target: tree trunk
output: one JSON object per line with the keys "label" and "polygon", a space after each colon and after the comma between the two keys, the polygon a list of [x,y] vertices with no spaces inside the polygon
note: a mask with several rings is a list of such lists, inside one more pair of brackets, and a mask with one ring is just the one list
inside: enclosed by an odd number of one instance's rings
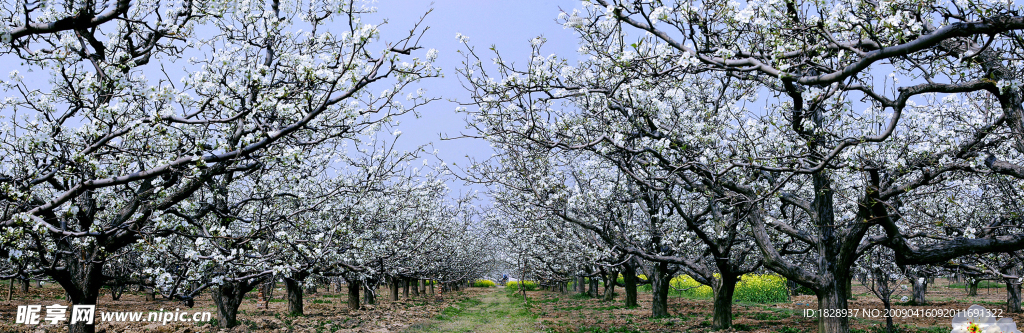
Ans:
{"label": "tree trunk", "polygon": [[926,300],[925,296],[926,294],[927,280],[923,277],[912,277],[913,293],[913,302],[917,305],[926,305]]}
{"label": "tree trunk", "polygon": [[238,325],[237,315],[238,309],[244,298],[245,294],[253,289],[257,285],[253,283],[226,282],[223,285],[219,286],[212,296],[217,308],[219,326],[222,328],[232,328]]}
{"label": "tree trunk", "polygon": [[[93,263],[86,263],[77,262],[67,265],[70,271],[68,275],[52,276],[57,283],[65,290],[67,298],[73,305],[95,305],[99,296],[99,292],[102,287],[104,279],[102,272],[103,262]],[[94,333],[96,321],[92,324],[87,324],[83,322],[78,322],[71,325],[69,311],[67,324],[68,322],[69,333]],[[29,280],[24,280],[26,286]]]}
{"label": "tree trunk", "polygon": [[588,293],[590,297],[600,297],[599,292],[598,288],[599,288],[597,279],[593,277],[589,277],[588,289]]}
{"label": "tree trunk", "polygon": [[412,293],[414,297],[418,297],[420,293],[419,292],[419,286],[418,279],[411,279],[408,281],[410,281]]}
{"label": "tree trunk", "polygon": [[273,279],[264,283],[260,286],[260,290],[264,295],[264,299],[268,302],[273,299],[273,292],[276,288],[276,283],[277,283],[276,279]]}
{"label": "tree trunk", "polygon": [[668,271],[668,263],[656,263],[654,269],[654,273],[652,277],[652,291],[653,295],[652,306],[652,316],[656,318],[669,316],[667,302],[671,277]]}
{"label": "tree trunk", "polygon": [[22,294],[23,293],[27,293],[29,289],[29,285],[30,283],[28,279],[23,279],[25,280],[21,280],[21,286],[20,286]]}
{"label": "tree trunk", "polygon": [[356,280],[349,280],[348,283],[348,307],[350,311],[355,311],[360,309],[360,301],[359,292],[362,287],[360,281]]}
{"label": "tree trunk", "polygon": [[722,330],[730,328],[732,316],[731,309],[735,288],[738,278],[736,274],[726,272],[720,274],[721,277],[719,286],[715,289],[715,298],[713,312],[713,321],[712,330]]}
{"label": "tree trunk", "polygon": [[364,283],[364,303],[368,305],[375,305],[376,301],[376,299],[375,290],[371,287],[369,283]]}
{"label": "tree trunk", "polygon": [[431,280],[428,280],[429,284],[429,295],[436,295],[435,290],[435,281]]}
{"label": "tree trunk", "polygon": [[301,281],[290,278],[284,278],[288,303],[288,314],[292,316],[301,316],[304,314],[303,303],[303,287],[302,289]]}
{"label": "tree trunk", "polygon": [[1021,283],[1016,279],[1006,279],[1005,283],[1007,291],[1007,313],[1021,313],[1022,311],[1021,304],[1022,300],[1021,295]]}
{"label": "tree trunk", "polygon": [[421,290],[421,294],[425,296],[427,295],[427,280],[423,279],[422,278],[419,282]]}
{"label": "tree trunk", "polygon": [[116,285],[110,287],[111,299],[115,301],[118,301],[122,295],[126,287],[122,285]]}
{"label": "tree trunk", "polygon": [[614,271],[610,271],[607,276],[605,284],[605,288],[604,292],[605,294],[604,301],[613,301],[615,295],[614,288],[617,282],[618,272]]}
{"label": "tree trunk", "polygon": [[151,302],[156,300],[156,296],[157,292],[155,287],[148,287],[146,291],[146,301],[147,301]]}
{"label": "tree trunk", "polygon": [[846,284],[846,293],[848,301],[853,299],[853,294],[852,287],[854,279],[853,280],[853,275],[851,274]]}
{"label": "tree trunk", "polygon": [[[87,324],[82,322],[78,322],[72,325],[70,321],[71,312],[69,307],[68,316],[68,321],[69,333],[95,333],[95,325],[98,320],[94,319],[94,324]],[[91,294],[76,301],[72,301],[73,304],[87,304],[91,305],[96,304],[98,296],[98,292]]]}
{"label": "tree trunk", "polygon": [[981,281],[980,279],[971,279],[971,282],[969,283],[968,292],[968,296],[977,296],[977,293],[978,287]]}
{"label": "tree trunk", "polygon": [[[819,315],[824,310],[832,312],[838,310],[848,309],[848,305],[847,298],[845,294],[847,289],[845,285],[847,279],[838,276],[831,280],[834,282],[818,290],[817,294]],[[833,316],[819,316],[818,321],[819,333],[848,333],[849,329],[849,322],[848,317],[832,315]]]}
{"label": "tree trunk", "polygon": [[395,278],[391,278],[390,289],[390,298],[391,302],[398,301],[399,295],[398,297],[399,289],[399,279]]}
{"label": "tree trunk", "polygon": [[585,287],[586,285],[585,278],[581,276],[578,276],[577,279],[576,283],[575,288],[578,294],[585,294],[586,292]]}
{"label": "tree trunk", "polygon": [[410,285],[409,278],[401,278],[402,285],[403,289],[403,294],[405,299],[409,299],[410,295]]}
{"label": "tree trunk", "polygon": [[886,319],[886,328],[888,333],[895,333],[897,332],[895,328],[891,314],[891,300],[882,298],[882,301],[885,309]]}
{"label": "tree trunk", "polygon": [[623,273],[625,293],[626,293],[625,306],[630,308],[638,306],[637,299],[637,285],[635,267],[628,265],[624,265],[624,269]]}

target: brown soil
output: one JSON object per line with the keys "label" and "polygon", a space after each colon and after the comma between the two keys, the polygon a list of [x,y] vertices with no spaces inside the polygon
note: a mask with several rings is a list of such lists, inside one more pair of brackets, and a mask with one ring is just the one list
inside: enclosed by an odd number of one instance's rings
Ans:
{"label": "brown soil", "polygon": [[[221,330],[207,322],[195,323],[100,323],[97,332],[401,332],[412,326],[428,322],[438,316],[444,308],[470,297],[478,297],[495,289],[469,288],[465,291],[448,295],[441,301],[422,297],[394,302],[387,301],[387,290],[381,289],[378,304],[352,313],[347,309],[346,294],[342,292],[322,292],[305,297],[306,317],[289,317],[285,315],[287,304],[283,301],[284,291],[278,288],[269,309],[256,309],[256,299],[248,298],[240,308],[239,319],[243,324],[231,330]],[[669,307],[671,318],[650,318],[651,294],[641,292],[639,296],[640,307],[631,309],[623,308],[622,288],[615,288],[621,295],[613,302],[605,302],[599,299],[581,299],[568,295],[538,291],[527,293],[531,300],[530,310],[542,323],[555,332],[710,332],[712,301],[671,297]],[[818,308],[814,295],[793,296],[789,302],[773,304],[734,304],[734,331],[771,333],[784,332],[812,332],[816,326],[816,319],[803,317],[803,310]],[[930,285],[926,305],[915,306],[897,303],[895,309],[943,309],[962,310],[976,303],[992,310],[1005,309],[1005,290],[1001,288],[979,289],[979,296],[968,297],[963,288],[947,288],[948,282],[941,279]],[[13,300],[0,302],[0,332],[65,332],[64,327],[44,324],[33,326],[13,324],[17,305],[68,305],[60,288],[51,284],[38,289],[34,284],[27,294],[19,293],[16,286]],[[208,293],[199,297],[194,308],[190,309],[178,302],[162,300],[146,301],[144,295],[126,292],[119,301],[112,301],[109,295],[102,295],[96,311],[151,311],[179,309],[190,312],[209,311],[216,319],[216,311]],[[906,332],[949,332],[951,318],[921,315],[893,318],[896,324],[917,327]],[[883,309],[881,302],[860,285],[854,284],[855,299],[850,301],[850,309]],[[866,318],[862,313],[860,318],[851,319],[852,328],[872,332],[871,327],[884,323],[884,318]],[[1024,315],[1001,313],[1023,324]],[[3,282],[0,294],[6,296],[7,284]]]}
{"label": "brown soil", "polygon": [[[119,301],[112,301],[109,294],[103,293],[97,305],[97,332],[181,332],[186,333],[211,332],[400,332],[413,325],[434,319],[446,306],[489,291],[479,288],[468,288],[461,292],[445,294],[443,298],[421,296],[392,302],[388,301],[387,290],[382,288],[378,293],[378,304],[366,306],[360,311],[348,311],[347,306],[347,294],[343,292],[325,292],[322,287],[318,293],[304,297],[304,317],[287,317],[287,303],[283,299],[286,293],[279,287],[274,293],[268,309],[257,309],[255,294],[251,292],[240,308],[238,318],[241,324],[230,330],[222,330],[208,322],[176,322],[165,325],[147,322],[129,323],[101,323],[98,313],[108,311],[158,311],[162,308],[169,311],[210,312],[212,318],[216,318],[216,309],[208,292],[197,298],[194,308],[189,308],[179,302],[166,300],[146,301],[144,294],[125,292]],[[53,304],[70,305],[63,298],[63,290],[52,284],[37,288],[34,283],[27,294],[20,293],[16,284],[13,299],[0,302],[0,332],[66,332],[66,326],[43,323],[35,325],[14,324],[17,305],[49,305]],[[6,298],[8,284],[3,282],[0,295]]]}

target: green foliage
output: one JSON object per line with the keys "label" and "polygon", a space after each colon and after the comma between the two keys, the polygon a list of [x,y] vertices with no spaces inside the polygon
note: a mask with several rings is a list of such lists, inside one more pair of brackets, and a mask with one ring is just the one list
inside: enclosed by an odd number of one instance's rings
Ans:
{"label": "green foliage", "polygon": [[534,291],[539,289],[539,285],[533,281],[524,281],[514,281],[506,283],[506,290],[509,292],[518,292],[522,288],[528,291]]}
{"label": "green foliage", "polygon": [[496,283],[490,280],[476,280],[472,282],[472,287],[476,287],[487,288],[493,287],[497,284]]}

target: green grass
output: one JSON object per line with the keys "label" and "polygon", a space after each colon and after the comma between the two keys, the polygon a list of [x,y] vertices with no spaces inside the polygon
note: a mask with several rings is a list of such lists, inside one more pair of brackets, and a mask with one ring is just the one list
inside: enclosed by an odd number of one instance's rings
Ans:
{"label": "green grass", "polygon": [[752,315],[746,315],[750,318],[757,319],[755,320],[770,321],[779,320],[791,317],[791,315],[784,313],[757,312]]}
{"label": "green grass", "polygon": [[474,298],[466,299],[446,308],[436,317],[434,322],[415,325],[405,332],[460,332],[464,333],[473,332],[531,332],[535,328],[537,316],[531,314],[526,303],[517,295],[507,295],[497,291]]}
{"label": "green grass", "polygon": [[638,333],[643,332],[624,327],[611,327],[607,328],[597,327],[592,326],[590,327],[584,327],[574,332],[583,333]]}
{"label": "green grass", "polygon": [[627,308],[623,305],[616,305],[604,307],[593,307],[589,305],[579,305],[575,306],[559,308],[559,310],[572,311],[576,311],[585,309],[589,309],[599,311],[603,311]]}
{"label": "green grass", "polygon": [[[1005,288],[1005,285],[994,281],[984,280],[979,283],[978,288]],[[945,286],[948,288],[966,289],[969,285],[962,283],[956,283]]]}
{"label": "green grass", "polygon": [[[801,333],[804,332],[800,329],[793,327],[784,327],[775,331],[775,333]],[[851,330],[851,333],[855,332]]]}

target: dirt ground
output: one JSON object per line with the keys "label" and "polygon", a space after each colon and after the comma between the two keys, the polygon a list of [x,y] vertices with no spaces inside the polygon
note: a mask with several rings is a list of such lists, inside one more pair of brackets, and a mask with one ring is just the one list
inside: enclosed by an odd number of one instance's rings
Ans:
{"label": "dirt ground", "polygon": [[[378,304],[351,313],[347,308],[345,293],[321,288],[319,293],[305,296],[306,317],[285,316],[287,304],[283,299],[285,292],[280,288],[274,292],[269,309],[256,309],[256,299],[248,296],[240,309],[239,318],[241,325],[229,331],[223,330],[208,322],[160,323],[99,323],[99,332],[382,332],[401,332],[436,320],[444,309],[471,298],[479,298],[488,293],[495,293],[495,289],[469,288],[462,292],[446,295],[442,301],[422,296],[396,302],[387,301],[387,291],[381,288]],[[628,309],[622,306],[624,296],[622,288],[616,288],[619,297],[613,302],[542,291],[529,292],[529,310],[551,332],[710,332],[712,301],[671,297],[669,307],[671,316],[666,318],[650,318],[651,294],[640,292],[638,308]],[[922,313],[915,316],[895,318],[895,324],[904,325],[904,332],[949,332],[951,319],[925,315],[924,309],[962,310],[976,303],[992,310],[1005,309],[1005,292],[1003,288],[979,289],[979,296],[967,297],[964,288],[948,288],[948,281],[940,279],[929,286],[926,305],[895,304],[895,309],[915,309]],[[734,307],[734,332],[790,333],[813,332],[816,319],[804,317],[804,309],[817,309],[816,298],[810,295],[793,296],[789,302],[770,304],[737,303]],[[33,285],[27,294],[20,293],[16,287],[13,299],[0,302],[0,332],[62,332],[65,327],[43,324],[35,326],[13,324],[17,305],[68,305],[60,288],[52,284],[38,288]],[[216,319],[216,310],[208,293],[198,298],[195,307],[191,309],[175,301],[146,301],[143,294],[125,292],[120,301],[113,301],[105,292],[100,299],[96,311],[151,311],[180,309],[191,312],[208,311]],[[882,303],[859,284],[855,284],[850,309],[882,309]],[[872,327],[884,323],[884,318],[866,318],[863,314],[851,320],[854,333],[872,333]],[[1024,315],[1002,313],[1024,324]],[[4,282],[0,295],[6,298],[7,286]]]}
{"label": "dirt ground", "polygon": [[[671,316],[666,318],[651,318],[651,294],[642,292],[638,295],[640,307],[631,309],[623,308],[624,292],[621,288],[616,288],[619,297],[613,302],[542,291],[528,292],[531,299],[531,311],[553,332],[710,332],[713,302],[709,300],[694,300],[675,297],[670,297],[669,310]],[[1002,309],[1002,316],[1013,318],[1017,323],[1024,323],[1024,314],[1005,314],[1005,288],[979,289],[978,296],[968,297],[964,288],[948,288],[949,282],[940,278],[929,286],[925,305],[912,305],[896,302],[893,309],[908,309],[919,313],[909,312],[907,317],[894,318],[894,323],[901,327],[902,332],[915,333],[950,332],[951,328],[951,317],[928,316],[925,309],[964,310],[975,303],[991,310]],[[772,304],[734,303],[733,332],[784,333],[814,332],[817,324],[816,319],[804,317],[804,309],[817,309],[816,297],[812,295],[793,296],[789,302]],[[850,309],[880,309],[884,309],[882,302],[857,282],[853,290],[855,299],[850,301]],[[885,318],[868,317],[861,312],[857,318],[851,318],[852,332],[875,332],[873,327],[885,325]],[[903,295],[911,296],[907,290]]]}
{"label": "dirt ground", "polygon": [[[352,312],[347,309],[347,293],[321,288],[317,294],[306,294],[304,301],[304,317],[287,317],[287,305],[283,288],[278,288],[273,294],[268,309],[257,309],[255,293],[250,293],[240,308],[238,318],[241,324],[230,330],[221,330],[210,322],[179,322],[166,324],[145,322],[125,323],[99,323],[96,332],[180,332],[185,333],[218,332],[400,332],[411,326],[434,319],[448,305],[489,292],[478,288],[467,288],[461,292],[445,294],[443,298],[421,296],[392,302],[388,301],[387,290],[383,288],[378,292],[378,305],[364,305],[364,309]],[[33,325],[15,324],[17,305],[70,305],[63,298],[63,291],[55,285],[45,285],[39,289],[33,283],[27,294],[20,293],[16,285],[13,300],[6,300],[8,285],[3,282],[0,294],[6,301],[0,302],[0,332],[66,332],[66,327],[62,325],[54,326],[44,322],[37,326]],[[144,294],[125,292],[119,301],[112,301],[108,293],[104,292],[101,296],[96,309],[98,322],[100,311],[158,311],[162,308],[169,311],[178,310],[191,312],[209,311],[212,318],[216,318],[216,309],[208,292],[197,298],[194,308],[189,308],[177,301],[146,301]]]}

